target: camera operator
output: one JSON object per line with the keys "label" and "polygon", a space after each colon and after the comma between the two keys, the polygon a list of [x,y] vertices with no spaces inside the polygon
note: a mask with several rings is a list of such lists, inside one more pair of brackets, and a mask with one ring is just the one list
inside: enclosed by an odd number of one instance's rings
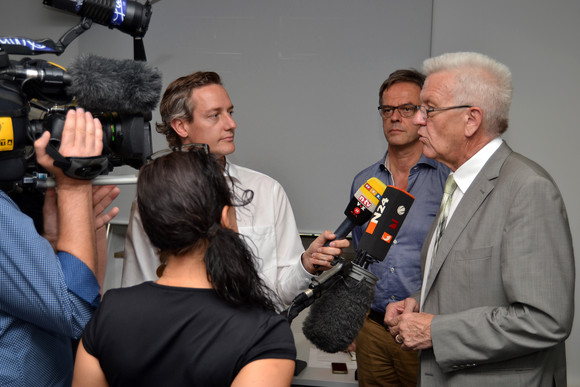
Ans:
{"label": "camera operator", "polygon": [[[46,131],[34,144],[38,163],[54,175],[57,185],[56,194],[48,190],[44,208],[45,238],[38,234],[31,219],[23,213],[4,191],[0,190],[0,232],[2,236],[0,243],[0,285],[0,386],[70,386],[72,380],[73,358],[72,340],[79,337],[100,300],[100,287],[98,278],[102,279],[105,267],[99,264],[97,249],[97,238],[104,242],[104,230],[95,231],[95,224],[99,229],[118,213],[117,207],[106,213],[105,209],[120,192],[116,187],[101,187],[93,189],[90,180],[78,180],[66,176],[61,169],[53,165],[53,159],[45,152],[50,136]],[[59,152],[65,157],[91,157],[101,155],[103,144],[101,123],[89,113],[79,109],[69,111],[64,125]]]}

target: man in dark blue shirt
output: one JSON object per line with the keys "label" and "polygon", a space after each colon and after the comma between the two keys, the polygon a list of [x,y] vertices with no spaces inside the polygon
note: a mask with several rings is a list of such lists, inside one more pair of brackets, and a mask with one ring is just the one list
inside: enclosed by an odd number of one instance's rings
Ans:
{"label": "man in dark blue shirt", "polygon": [[[384,323],[385,310],[388,303],[403,300],[420,289],[422,281],[420,262],[420,253],[423,242],[439,209],[445,182],[450,170],[442,164],[421,154],[423,146],[417,134],[419,127],[411,122],[420,102],[420,93],[425,77],[415,70],[396,70],[382,85],[379,92],[379,112],[382,118],[384,134],[388,144],[386,154],[377,162],[355,175],[351,189],[351,197],[361,185],[371,177],[376,177],[385,183],[407,191],[415,197],[414,203],[389,252],[383,261],[371,265],[369,269],[379,278],[375,288],[375,297],[369,314],[356,340],[356,346],[359,386],[415,386],[417,382],[418,356],[417,351],[403,351],[388,332]],[[356,250],[365,226],[353,229],[353,245]]]}
{"label": "man in dark blue shirt", "polygon": [[[45,151],[50,137],[46,131],[35,143],[37,162],[54,175],[58,189],[56,204],[58,216],[58,230],[44,228],[47,239],[38,234],[31,218],[25,215],[4,191],[0,190],[0,279],[0,381],[0,385],[13,387],[44,386],[70,386],[72,380],[73,350],[71,340],[79,337],[100,300],[100,287],[96,276],[104,267],[98,269],[95,226],[94,212],[99,215],[118,193],[108,189],[100,192],[110,200],[101,201],[95,194],[95,203],[104,205],[93,212],[93,190],[90,180],[79,180],[68,177],[57,167],[53,165],[53,159]],[[69,111],[63,130],[59,152],[65,157],[89,157],[101,155],[103,145],[101,123],[80,109]],[[105,223],[117,213],[117,209],[98,220]]]}

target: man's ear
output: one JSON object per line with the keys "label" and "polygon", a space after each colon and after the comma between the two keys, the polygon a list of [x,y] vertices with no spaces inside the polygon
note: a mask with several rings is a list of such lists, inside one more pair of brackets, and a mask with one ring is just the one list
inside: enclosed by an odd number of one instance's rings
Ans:
{"label": "man's ear", "polygon": [[469,109],[465,117],[466,117],[465,134],[467,138],[472,137],[478,130],[482,125],[483,118],[483,114],[482,110],[478,107],[474,106],[475,107],[467,108]]}
{"label": "man's ear", "polygon": [[188,137],[189,135],[186,128],[183,120],[178,118],[172,120],[170,124],[173,129],[180,137],[184,139]]}

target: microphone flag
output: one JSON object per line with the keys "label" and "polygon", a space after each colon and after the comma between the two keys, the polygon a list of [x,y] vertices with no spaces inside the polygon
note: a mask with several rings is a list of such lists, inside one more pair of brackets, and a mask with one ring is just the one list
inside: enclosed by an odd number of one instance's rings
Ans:
{"label": "microphone flag", "polygon": [[382,261],[385,257],[402,225],[414,201],[414,196],[405,191],[394,186],[388,185],[385,190],[380,201],[371,217],[359,243],[358,251],[364,251],[376,261]]}

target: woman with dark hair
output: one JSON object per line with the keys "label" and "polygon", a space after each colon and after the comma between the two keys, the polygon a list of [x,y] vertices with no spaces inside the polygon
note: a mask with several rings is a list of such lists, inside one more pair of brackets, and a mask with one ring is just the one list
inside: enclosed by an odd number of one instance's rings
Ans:
{"label": "woman with dark hair", "polygon": [[[289,323],[275,312],[275,296],[268,289],[258,275],[251,252],[237,233],[234,200],[222,168],[204,146],[186,145],[189,151],[175,151],[151,161],[140,170],[137,188],[137,198],[144,229],[153,244],[159,249],[162,262],[159,281],[145,283],[129,288],[112,289],[106,293],[99,308],[85,329],[76,359],[73,386],[289,386],[293,376],[296,352]],[[241,201],[249,202],[252,198],[249,190]]]}

